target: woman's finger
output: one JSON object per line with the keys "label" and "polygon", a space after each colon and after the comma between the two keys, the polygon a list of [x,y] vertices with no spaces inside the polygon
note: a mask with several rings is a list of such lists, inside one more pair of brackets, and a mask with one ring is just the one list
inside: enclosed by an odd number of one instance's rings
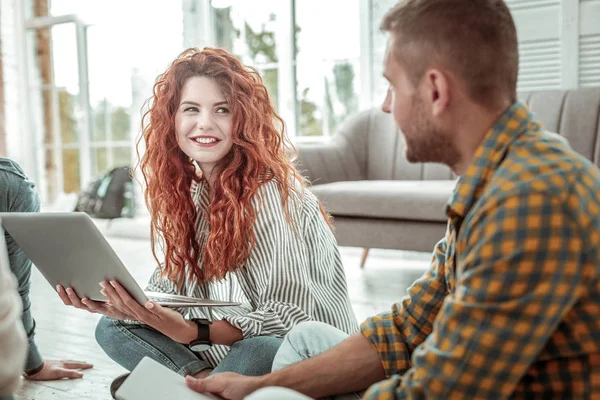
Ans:
{"label": "woman's finger", "polygon": [[61,300],[64,304],[68,306],[72,306],[73,305],[70,300],[65,290],[62,286],[63,285],[57,285],[56,289],[59,296]]}
{"label": "woman's finger", "polygon": [[122,301],[126,308],[130,310],[135,315],[138,320],[144,321],[153,315],[143,306],[138,303],[127,291],[127,290],[120,285],[117,281],[111,281],[110,284],[119,297]]}
{"label": "woman's finger", "polygon": [[82,303],[80,299],[76,293],[73,289],[69,287],[70,288],[66,288],[66,292],[69,299],[72,305],[77,308],[83,309],[87,309],[87,307]]}
{"label": "woman's finger", "polygon": [[[105,281],[100,284],[103,288],[102,292],[107,296],[112,307],[116,309],[122,313],[132,316],[137,320],[143,322],[136,313],[135,310],[133,310],[126,304],[124,300],[110,283]],[[129,295],[125,292],[128,297]]]}
{"label": "woman's finger", "polygon": [[105,303],[103,302],[99,302],[91,300],[88,298],[83,298],[81,301],[87,308],[90,312],[100,313],[106,315],[106,314],[109,310]]}
{"label": "woman's finger", "polygon": [[158,303],[149,300],[145,303],[144,307],[151,316],[156,317],[162,319],[166,312],[169,312],[173,310],[160,306]]}

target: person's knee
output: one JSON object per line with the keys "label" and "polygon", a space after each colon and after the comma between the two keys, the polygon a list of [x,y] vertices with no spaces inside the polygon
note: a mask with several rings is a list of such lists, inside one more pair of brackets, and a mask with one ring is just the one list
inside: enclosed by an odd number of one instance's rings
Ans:
{"label": "person's knee", "polygon": [[248,376],[260,376],[271,372],[273,360],[283,340],[275,337],[265,336],[260,336],[241,340],[232,345],[230,352],[226,359],[216,368],[214,372],[225,372],[229,371]]}
{"label": "person's knee", "polygon": [[301,323],[295,327],[287,334],[281,347],[274,359],[272,369],[274,371],[285,367],[296,362],[315,356],[330,349],[348,337],[346,333],[330,325],[320,322],[310,321]]}
{"label": "person's knee", "polygon": [[113,348],[115,341],[115,335],[117,331],[116,323],[119,321],[103,316],[98,322],[96,326],[95,333],[95,338],[100,347],[107,353],[107,349]]}
{"label": "person's knee", "polygon": [[306,396],[292,390],[286,388],[280,387],[267,387],[258,390],[253,393],[245,398],[245,400],[306,400],[311,399]]}
{"label": "person's knee", "polygon": [[283,340],[275,337],[267,336],[259,336],[255,337],[241,340],[233,344],[231,350],[232,351],[248,353],[259,355],[263,354],[264,355],[272,354],[273,356],[277,352]]}
{"label": "person's knee", "polygon": [[285,338],[294,348],[300,348],[305,347],[306,343],[310,340],[323,335],[328,329],[332,327],[324,323],[315,321],[306,321],[308,322],[303,322],[297,325],[289,331]]}

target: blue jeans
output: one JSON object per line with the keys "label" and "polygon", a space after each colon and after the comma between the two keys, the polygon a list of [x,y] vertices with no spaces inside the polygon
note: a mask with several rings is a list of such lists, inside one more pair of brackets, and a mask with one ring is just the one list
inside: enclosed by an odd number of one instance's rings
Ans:
{"label": "blue jeans", "polygon": [[[210,367],[207,362],[201,359],[198,353],[193,352],[185,345],[177,342],[148,326],[139,324],[132,324],[106,317],[102,317],[97,325],[95,334],[97,342],[110,358],[131,372],[144,356],[150,357],[181,375],[194,375],[199,372]],[[273,359],[283,339],[265,336],[241,340],[233,344],[229,353],[211,373],[234,372],[248,376],[258,376],[267,374],[271,371]]]}
{"label": "blue jeans", "polygon": [[[0,158],[0,212],[40,212],[40,201],[34,183],[29,180],[22,169],[17,163],[5,158]],[[31,314],[31,303],[29,298],[31,269],[32,263],[10,235],[5,232],[5,236],[9,257],[10,268],[18,281],[18,289],[23,305],[22,323],[27,334],[29,342],[29,350],[25,370],[31,370],[40,366],[43,360],[34,340],[35,330],[35,322]]]}
{"label": "blue jeans", "polygon": [[[275,357],[272,370],[275,371],[295,363],[302,361],[331,349],[350,336],[334,327],[324,323],[311,321],[300,323],[287,334]],[[309,398],[291,390],[273,387],[260,390],[247,397],[248,400],[273,400],[277,399],[286,400],[301,400]],[[333,397],[334,400],[352,400],[359,399],[363,393],[353,393],[341,394]]]}

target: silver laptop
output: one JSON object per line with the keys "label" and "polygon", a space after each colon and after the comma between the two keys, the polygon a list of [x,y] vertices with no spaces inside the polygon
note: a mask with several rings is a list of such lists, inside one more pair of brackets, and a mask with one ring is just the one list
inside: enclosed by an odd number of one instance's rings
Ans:
{"label": "silver laptop", "polygon": [[[117,280],[137,302],[143,305],[150,299],[163,306],[172,307],[210,307],[235,306],[241,303],[228,302],[151,292],[144,292],[131,275],[89,216],[85,213],[76,212],[72,213],[0,213],[0,223],[32,261],[55,290],[57,285],[73,288],[80,298],[86,297],[98,301],[107,301],[106,297],[100,293],[99,282]],[[0,247],[0,251],[7,251]]]}
{"label": "silver laptop", "polygon": [[148,357],[144,357],[132,371],[115,393],[117,400],[162,400],[166,399],[189,400],[203,400],[220,399],[210,394],[200,394],[187,387],[185,382],[185,378],[154,360]]}

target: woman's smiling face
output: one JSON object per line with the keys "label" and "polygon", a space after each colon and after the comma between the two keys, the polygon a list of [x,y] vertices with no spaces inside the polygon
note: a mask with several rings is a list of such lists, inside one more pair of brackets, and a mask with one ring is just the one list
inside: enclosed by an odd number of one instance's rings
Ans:
{"label": "woman's smiling face", "polygon": [[196,76],[188,79],[183,86],[180,102],[175,117],[175,124],[178,146],[189,157],[197,162],[203,173],[210,173],[220,160],[228,154],[232,147],[232,119],[231,109],[219,86],[215,80],[201,76]]}

